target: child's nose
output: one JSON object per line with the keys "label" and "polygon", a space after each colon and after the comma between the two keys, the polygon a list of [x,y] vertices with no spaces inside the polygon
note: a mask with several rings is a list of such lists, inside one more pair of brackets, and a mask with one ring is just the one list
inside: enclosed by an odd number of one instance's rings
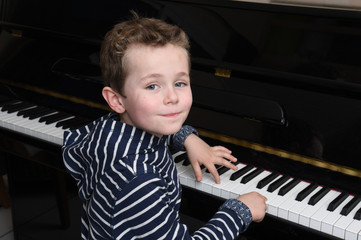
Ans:
{"label": "child's nose", "polygon": [[173,104],[178,102],[179,98],[178,99],[178,94],[176,92],[174,88],[171,87],[167,89],[165,94],[164,103],[167,104],[171,103]]}

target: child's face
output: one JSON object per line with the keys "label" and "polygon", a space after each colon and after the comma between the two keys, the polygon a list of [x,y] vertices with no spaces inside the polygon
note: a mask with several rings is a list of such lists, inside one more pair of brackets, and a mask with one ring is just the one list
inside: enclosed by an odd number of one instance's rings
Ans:
{"label": "child's face", "polygon": [[140,45],[132,46],[127,50],[127,66],[128,72],[123,91],[125,97],[120,97],[125,111],[121,116],[122,121],[128,124],[135,126],[159,137],[175,133],[180,129],[187,117],[192,103],[192,95],[190,86],[190,82],[188,58],[186,51],[179,47],[169,44],[162,47],[153,47]]}

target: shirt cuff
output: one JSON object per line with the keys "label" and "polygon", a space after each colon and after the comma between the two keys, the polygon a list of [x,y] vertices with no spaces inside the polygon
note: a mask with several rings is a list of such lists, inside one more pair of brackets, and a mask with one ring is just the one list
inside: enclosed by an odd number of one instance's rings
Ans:
{"label": "shirt cuff", "polygon": [[229,199],[221,206],[219,210],[226,209],[224,208],[229,209],[234,211],[243,224],[242,232],[246,230],[251,223],[252,221],[252,215],[249,208],[242,202],[236,199]]}
{"label": "shirt cuff", "polygon": [[199,135],[196,129],[188,125],[185,125],[174,135],[173,140],[173,144],[176,149],[180,150],[185,151],[184,144],[185,141],[188,136],[193,133],[199,136]]}

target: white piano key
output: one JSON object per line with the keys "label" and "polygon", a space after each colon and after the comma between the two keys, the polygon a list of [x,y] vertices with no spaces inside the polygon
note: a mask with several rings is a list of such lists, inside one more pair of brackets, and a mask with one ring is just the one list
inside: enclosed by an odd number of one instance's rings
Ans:
{"label": "white piano key", "polygon": [[[221,197],[225,199],[233,198],[237,198],[240,194],[239,192],[233,191],[231,190],[233,189],[241,187],[245,187],[240,182],[242,178],[243,177],[249,173],[256,169],[256,168],[253,167],[253,168],[243,175],[235,180],[230,180],[225,183],[221,184],[217,190],[218,193],[216,194],[220,194]],[[241,164],[245,166],[239,167],[240,170],[248,166],[246,165],[248,164]]]}
{"label": "white piano key", "polygon": [[16,113],[11,113],[1,112],[3,113],[1,117],[2,117],[1,120],[3,123],[3,127],[7,128],[11,130],[14,130],[14,127],[11,123],[17,119],[19,117],[15,115],[18,113],[14,112]]}
{"label": "white piano key", "polygon": [[[229,178],[233,173],[233,171],[230,171],[226,172],[221,181],[220,184],[214,185],[216,184],[212,184],[212,194],[219,197],[226,199],[232,198],[236,198],[240,195],[235,194],[233,195],[232,196],[229,192],[230,187],[228,186],[232,186],[236,182],[239,180],[235,181],[229,180]],[[237,164],[238,170],[241,169],[247,165],[243,163],[239,163]],[[227,178],[228,176],[228,180]]]}
{"label": "white piano key", "polygon": [[210,173],[205,173],[206,169],[205,167],[202,171],[202,180],[200,182],[196,182],[196,189],[207,193],[212,193],[212,186],[215,181],[213,177]]}
{"label": "white piano key", "polygon": [[[181,175],[181,173],[188,170],[189,168],[188,166],[184,166],[183,163],[187,156],[185,155],[184,159],[181,160],[175,164],[177,169],[178,175]],[[173,159],[174,159],[180,155],[186,152],[183,151],[180,151],[174,154],[173,155]]]}
{"label": "white piano key", "polygon": [[354,219],[346,229],[345,232],[345,239],[350,240],[356,240],[361,239],[361,221],[359,220]]}
{"label": "white piano key", "polygon": [[257,184],[262,180],[271,174],[272,174],[272,172],[265,170],[258,176],[257,175],[257,179],[254,179],[254,181],[247,183],[248,186],[243,193],[250,192],[257,192],[263,195],[267,195],[267,190],[266,192],[267,187],[270,183],[268,185],[261,189],[257,188]]}
{"label": "white piano key", "polygon": [[354,240],[361,239],[360,237],[361,235],[361,222],[360,220],[356,220],[354,219],[348,226],[345,231],[345,239],[350,240]]}
{"label": "white piano key", "polygon": [[288,218],[288,212],[291,207],[296,203],[296,197],[299,192],[309,185],[309,183],[302,181],[301,181],[292,189],[286,194],[283,196],[281,196],[277,197],[277,202],[271,203],[275,206],[273,207],[277,207],[277,216],[279,217],[287,220]]}
{"label": "white piano key", "polygon": [[180,176],[183,172],[188,171],[189,167],[187,166],[182,165],[182,162],[178,163],[177,162],[176,166],[179,178]]}
{"label": "white piano key", "polygon": [[[271,173],[267,171],[263,171],[262,173],[255,177],[247,183],[245,184],[239,182],[241,181],[238,181],[238,185],[237,185],[231,189],[230,190],[231,193],[234,193],[238,195],[244,194],[250,192],[254,189],[258,182],[270,174]],[[247,174],[243,176],[243,177],[247,175]],[[252,172],[251,170],[250,172]]]}
{"label": "white piano key", "polygon": [[[236,198],[240,195],[232,195],[228,193],[228,188],[224,186],[228,186],[229,184],[233,184],[234,182],[230,180],[230,176],[236,171],[229,169],[231,170],[229,170],[221,175],[220,178],[220,184],[216,184],[213,177],[212,178],[212,180],[207,180],[209,179],[205,180],[210,183],[210,187],[212,188],[212,194],[225,199],[234,198]],[[235,166],[237,166],[238,170],[246,166],[246,165],[242,163],[239,163]],[[213,176],[209,173],[207,174],[211,176]]]}
{"label": "white piano key", "polygon": [[330,201],[326,203],[326,208],[320,208],[313,214],[311,219],[310,220],[310,228],[320,231],[321,231],[321,227],[322,221],[327,215],[331,213],[331,212],[327,210],[327,208],[330,202],[331,202],[341,194],[341,192],[332,190],[334,193],[333,199],[330,199]]}
{"label": "white piano key", "polygon": [[295,223],[299,223],[299,216],[302,211],[308,206],[308,202],[311,197],[319,191],[322,187],[318,186],[317,188],[313,190],[310,194],[301,201],[297,201],[296,199],[296,203],[289,209],[288,216],[288,220],[293,222]]}
{"label": "white piano key", "polygon": [[[44,122],[40,123],[38,118],[30,120],[29,118],[25,118],[22,116],[17,116],[18,111],[13,113],[3,112],[0,111],[0,126],[10,130],[25,134],[31,136],[50,142],[60,145],[62,145],[64,129],[56,127],[56,123],[46,125]],[[54,113],[43,114],[46,116]],[[33,108],[35,106],[32,106],[25,109]],[[68,119],[74,116],[67,118]]]}
{"label": "white piano key", "polygon": [[310,227],[312,217],[313,217],[318,210],[322,209],[326,211],[329,204],[334,198],[340,193],[332,190],[330,190],[321,200],[314,205],[309,205],[300,213],[299,220],[299,224],[305,226]]}
{"label": "white piano key", "polygon": [[347,216],[341,215],[341,217],[335,223],[333,227],[333,236],[335,236],[341,238],[345,238],[345,236],[346,228],[352,223],[354,219],[353,218],[357,210],[361,208],[361,201]]}
{"label": "white piano key", "polygon": [[322,219],[321,224],[321,231],[328,234],[332,235],[334,225],[337,221],[342,215],[340,213],[342,209],[352,198],[352,196],[348,196],[333,212],[330,212]]}
{"label": "white piano key", "polygon": [[[219,191],[220,193],[220,197],[224,198],[225,199],[233,198],[237,198],[241,193],[237,191],[232,191],[232,189],[241,187],[245,187],[240,183],[241,179],[250,172],[251,172],[256,168],[253,168],[253,169],[246,173],[241,177],[233,181],[232,180],[228,180],[228,181],[229,182],[222,185],[216,187],[220,189],[216,191]],[[236,167],[238,167],[238,170],[243,168],[247,166],[247,164],[244,164],[242,163]],[[235,172],[228,174],[226,175],[230,177]]]}
{"label": "white piano key", "polygon": [[180,176],[180,180],[181,184],[185,185],[186,186],[190,187],[194,189],[195,187],[195,181],[196,183],[194,172],[191,166],[191,164],[188,169],[185,172],[184,170]]}
{"label": "white piano key", "polygon": [[[267,201],[267,213],[271,214],[272,215],[277,216],[278,208],[277,203],[282,201],[288,196],[279,196],[278,193],[281,188],[291,181],[292,181],[292,178],[289,178],[287,181],[282,184],[276,189],[272,192],[267,192],[268,186],[265,189],[266,193],[266,197],[270,195],[273,198],[268,198]],[[281,175],[280,177],[282,177]]]}
{"label": "white piano key", "polygon": [[[281,178],[284,175],[279,174],[278,176],[262,188],[260,189],[256,187],[255,191],[256,191],[263,195],[263,196],[267,197],[267,202],[271,201],[274,197],[276,197],[278,191],[285,183],[281,185],[273,192],[268,192],[267,190],[270,185]],[[271,172],[270,173],[271,175]]]}

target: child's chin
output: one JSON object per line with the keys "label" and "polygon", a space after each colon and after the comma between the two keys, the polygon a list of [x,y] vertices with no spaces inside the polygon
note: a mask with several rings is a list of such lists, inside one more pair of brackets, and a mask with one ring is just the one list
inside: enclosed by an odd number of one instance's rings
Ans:
{"label": "child's chin", "polygon": [[166,129],[163,131],[162,135],[171,135],[176,133],[181,129],[181,125],[180,127],[177,127]]}

